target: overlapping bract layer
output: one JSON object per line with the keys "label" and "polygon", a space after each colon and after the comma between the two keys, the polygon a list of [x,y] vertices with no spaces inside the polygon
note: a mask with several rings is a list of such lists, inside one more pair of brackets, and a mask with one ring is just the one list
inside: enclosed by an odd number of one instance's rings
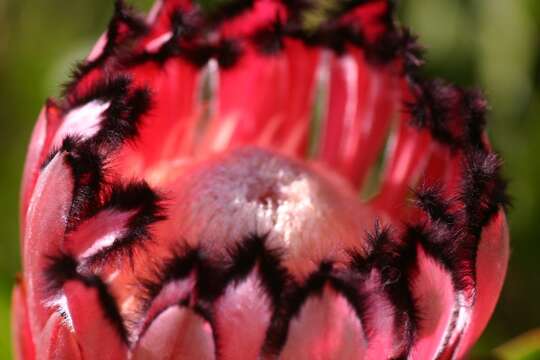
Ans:
{"label": "overlapping bract layer", "polygon": [[[88,57],[77,69],[61,101],[48,100],[33,133],[23,179],[22,200],[23,275],[14,293],[14,332],[18,358],[181,359],[246,359],[257,358],[310,359],[461,358],[482,332],[493,310],[507,269],[508,239],[504,208],[508,201],[500,174],[500,160],[491,150],[484,131],[487,104],[479,92],[419,76],[421,52],[410,33],[396,24],[391,0],[346,1],[330,7],[327,2],[262,0],[225,2],[218,10],[206,11],[186,0],[165,0],[157,3],[146,20],[138,17],[119,0],[109,28]],[[384,170],[378,181],[378,192],[372,199],[361,201],[355,196],[377,164],[386,143]],[[310,139],[314,137],[317,150],[308,156]],[[411,202],[408,189],[417,189]]]}

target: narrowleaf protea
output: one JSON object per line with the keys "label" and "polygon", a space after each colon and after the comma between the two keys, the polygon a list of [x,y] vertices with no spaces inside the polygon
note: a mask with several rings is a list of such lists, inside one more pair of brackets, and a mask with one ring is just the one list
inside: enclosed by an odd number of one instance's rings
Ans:
{"label": "narrowleaf protea", "polygon": [[[491,149],[484,130],[487,105],[480,92],[421,77],[422,53],[413,36],[395,21],[393,0],[340,1],[290,0],[217,1],[211,9],[187,0],[162,0],[143,18],[119,0],[109,27],[85,61],[78,66],[61,99],[47,101],[33,133],[23,178],[21,225],[23,273],[14,292],[13,326],[16,355],[23,359],[462,359],[488,323],[502,286],[508,260],[505,183],[500,176],[501,161]],[[376,195],[365,196],[367,187]]]}

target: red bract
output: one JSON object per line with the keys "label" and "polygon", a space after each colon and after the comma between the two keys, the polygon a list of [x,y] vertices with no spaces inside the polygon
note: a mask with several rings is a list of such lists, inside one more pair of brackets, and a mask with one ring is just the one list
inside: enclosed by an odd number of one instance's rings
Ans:
{"label": "red bract", "polygon": [[[508,260],[508,232],[504,210],[507,200],[498,157],[492,152],[484,131],[487,104],[479,92],[420,76],[421,51],[408,31],[396,24],[391,1],[343,1],[329,7],[326,2],[272,0],[219,2],[218,8],[205,11],[186,0],[163,0],[143,20],[119,0],[108,30],[76,71],[61,100],[48,100],[34,131],[25,168],[22,195],[22,234],[23,274],[14,293],[13,325],[16,353],[20,359],[444,359],[463,357],[484,329],[501,290]],[[377,180],[377,194],[365,200],[358,194],[370,184]]]}

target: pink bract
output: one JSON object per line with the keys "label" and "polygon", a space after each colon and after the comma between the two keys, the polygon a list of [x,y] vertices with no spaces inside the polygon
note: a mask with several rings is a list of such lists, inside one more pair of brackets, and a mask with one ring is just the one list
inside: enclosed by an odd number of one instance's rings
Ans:
{"label": "pink bract", "polygon": [[[13,293],[13,336],[18,359],[459,359],[465,356],[485,327],[493,311],[503,283],[508,259],[505,182],[500,175],[501,160],[491,149],[485,131],[487,103],[479,92],[421,76],[421,50],[407,29],[397,24],[392,0],[343,1],[321,11],[320,1],[298,0],[223,1],[215,10],[205,10],[187,0],[159,0],[145,19],[119,0],[108,29],[78,68],[60,100],[49,100],[41,113],[31,139],[22,185],[21,238],[23,273]],[[375,183],[376,193],[369,198],[359,196]]]}

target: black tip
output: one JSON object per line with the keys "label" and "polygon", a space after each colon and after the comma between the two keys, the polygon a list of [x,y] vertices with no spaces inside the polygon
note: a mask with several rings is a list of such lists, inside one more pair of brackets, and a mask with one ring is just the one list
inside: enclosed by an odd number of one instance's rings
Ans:
{"label": "black tip", "polygon": [[415,204],[421,209],[434,221],[442,221],[443,223],[450,224],[454,223],[454,215],[450,211],[450,201],[445,199],[442,192],[442,185],[438,184],[426,185],[422,186],[415,191]]}

